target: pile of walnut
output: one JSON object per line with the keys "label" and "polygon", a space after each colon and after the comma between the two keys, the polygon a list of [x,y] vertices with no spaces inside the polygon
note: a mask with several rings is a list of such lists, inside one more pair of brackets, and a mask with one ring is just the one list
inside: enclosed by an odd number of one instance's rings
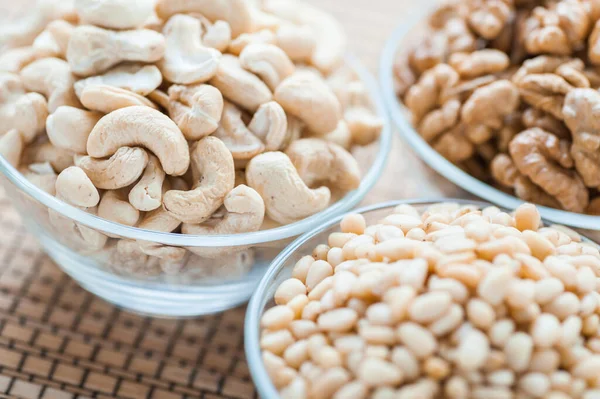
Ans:
{"label": "pile of walnut", "polygon": [[[14,26],[2,27],[0,62],[0,152],[33,183],[69,204],[112,221],[149,230],[195,234],[233,234],[259,230],[267,218],[278,224],[289,224],[329,207],[333,189],[344,192],[357,188],[362,177],[358,164],[349,151],[355,145],[367,145],[377,139],[383,125],[372,109],[366,87],[343,61],[346,39],[340,25],[329,15],[304,3],[284,0],[257,2],[238,0],[217,1],[127,0],[76,0],[72,9],[63,0],[44,0],[32,18],[16,21]],[[50,212],[50,222],[63,234],[73,236],[87,252],[102,249],[108,237]],[[168,258],[164,247],[143,243],[121,241],[122,252]]]}
{"label": "pile of walnut", "polygon": [[414,125],[427,142],[443,156],[477,178],[495,185],[527,201],[579,213],[600,214],[600,94],[597,90],[600,86],[600,2],[596,0],[447,0],[430,16],[428,26],[416,45],[408,51],[401,50],[395,66],[395,72],[398,94],[412,113]]}
{"label": "pile of walnut", "polygon": [[543,227],[536,206],[524,204],[512,216],[494,207],[482,209],[445,203],[432,206],[421,214],[412,206],[400,205],[391,214],[369,226],[362,215],[347,215],[341,222],[341,231],[329,234],[328,245],[317,246],[312,254],[300,259],[293,268],[292,277],[281,284],[274,295],[276,305],[263,313],[261,343],[264,366],[283,399],[349,398],[404,399],[514,399],[538,398],[553,399],[591,399],[600,397],[600,254],[597,245],[582,242],[579,234],[561,227]]}

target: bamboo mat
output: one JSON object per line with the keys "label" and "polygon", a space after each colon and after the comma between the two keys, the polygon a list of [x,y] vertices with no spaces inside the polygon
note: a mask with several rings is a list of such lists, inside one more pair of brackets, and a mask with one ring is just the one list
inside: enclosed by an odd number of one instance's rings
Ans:
{"label": "bamboo mat", "polygon": [[[24,230],[18,217],[0,190],[0,397],[65,399],[72,398],[246,398],[257,397],[243,355],[243,307],[213,316],[184,320],[163,320],[139,316],[122,311],[84,291],[46,257],[33,238]],[[387,36],[395,26],[395,18],[403,13],[411,0],[310,0],[335,14],[344,24],[348,32],[351,51],[359,56],[372,72],[376,73],[381,49]],[[392,199],[441,196],[463,196],[463,192],[430,171],[395,137],[391,156],[383,177],[364,202],[371,203]],[[10,11],[15,0],[0,0],[0,11]],[[20,0],[15,3],[20,7],[30,0]]]}

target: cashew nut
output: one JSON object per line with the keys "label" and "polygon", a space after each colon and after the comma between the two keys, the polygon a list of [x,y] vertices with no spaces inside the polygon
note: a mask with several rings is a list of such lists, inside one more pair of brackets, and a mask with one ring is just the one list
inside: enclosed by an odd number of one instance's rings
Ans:
{"label": "cashew nut", "polygon": [[336,96],[323,80],[319,78],[314,74],[306,72],[297,72],[285,79],[277,88],[274,95],[274,99],[281,105],[286,112],[297,117],[305,123],[310,130],[319,135],[325,134],[334,130],[337,126],[342,116],[341,106]]}
{"label": "cashew nut", "polygon": [[275,34],[277,46],[281,48],[288,56],[292,61],[299,62],[310,60],[316,46],[317,40],[311,28],[307,26],[300,26],[292,24],[282,24],[277,30]]}
{"label": "cashew nut", "polygon": [[249,33],[245,33],[232,40],[228,48],[228,52],[234,55],[239,56],[245,47],[250,44],[253,43],[276,44],[276,39],[275,34],[271,30],[263,29],[256,32]]}
{"label": "cashew nut", "polygon": [[[56,191],[55,186],[57,175],[49,162],[45,162],[43,163],[33,164],[20,168],[19,170],[27,180],[43,191],[55,197]],[[44,205],[43,210],[47,209]]]}
{"label": "cashew nut", "polygon": [[46,26],[45,30],[36,37],[32,45],[32,49],[36,52],[37,58],[50,57],[65,58],[69,40],[74,29],[74,26],[69,22],[62,20],[56,20],[51,22]]}
{"label": "cashew nut", "polygon": [[172,85],[169,89],[169,95],[160,95],[157,90],[149,97],[158,102],[168,110],[170,116],[177,125],[188,140],[197,140],[212,133],[217,129],[223,110],[223,98],[221,92],[213,86],[202,84],[201,85],[191,86]]}
{"label": "cashew nut", "polygon": [[81,93],[80,100],[83,105],[88,109],[101,112],[107,114],[119,109],[134,106],[144,106],[156,109],[156,105],[145,97],[131,91],[116,87],[98,84],[85,86]]}
{"label": "cashew nut", "polygon": [[347,151],[340,146],[317,138],[307,138],[295,141],[287,148],[286,153],[296,168],[300,177],[309,187],[318,186],[323,183],[327,183],[343,190],[351,190],[355,189],[360,185],[361,175],[358,163],[354,157]]}
{"label": "cashew nut", "polygon": [[96,187],[103,189],[112,190],[128,186],[137,180],[143,172],[149,161],[149,157],[146,151],[140,148],[134,147],[133,148],[124,146],[120,148],[108,159],[98,159],[88,156],[76,157],[75,163],[79,167],[87,174]]}
{"label": "cashew nut", "polygon": [[231,28],[226,21],[219,20],[210,25],[205,24],[205,28],[206,30],[202,38],[202,41],[205,46],[215,49],[222,53],[226,51],[230,44],[231,40]]}
{"label": "cashew nut", "polygon": [[69,204],[80,207],[87,208],[95,207],[99,203],[100,199],[98,191],[83,169],[76,166],[71,166],[64,170],[58,175],[56,183],[56,195],[61,198],[67,200]]}
{"label": "cashew nut", "polygon": [[67,106],[59,106],[53,114],[49,115],[46,121],[46,130],[49,140],[54,146],[80,154],[86,154],[86,148],[88,137],[93,128],[102,116],[100,113],[83,110],[78,108]]}
{"label": "cashew nut", "polygon": [[225,98],[247,110],[253,112],[257,110],[259,106],[272,100],[272,92],[263,81],[255,75],[242,68],[238,58],[230,55],[222,55],[220,63],[216,75],[211,79],[209,83],[219,89]]}
{"label": "cashew nut", "polygon": [[158,0],[156,6],[156,11],[159,17],[166,20],[174,14],[197,13],[201,14],[211,21],[222,20],[228,22],[231,28],[232,36],[236,37],[241,34],[252,31],[252,23],[250,7],[249,3],[245,0]]}
{"label": "cashew nut", "polygon": [[249,272],[254,264],[254,249],[244,249],[238,252],[221,254],[216,257],[199,256],[192,254],[188,259],[183,271],[185,280],[197,281],[206,280],[220,279],[224,278],[229,279],[242,277]]}
{"label": "cashew nut", "polygon": [[74,92],[73,87],[74,79],[69,66],[66,61],[56,58],[44,58],[33,62],[21,70],[21,76],[23,83],[27,90],[42,93],[48,100],[48,110],[51,114],[60,106],[64,105],[76,107],[82,107]]}
{"label": "cashew nut", "polygon": [[254,43],[245,47],[239,57],[240,65],[245,69],[252,72],[260,77],[273,92],[280,83],[294,72],[295,66],[284,51],[275,45]]}
{"label": "cashew nut", "polygon": [[131,190],[129,194],[129,202],[137,209],[141,211],[150,211],[159,208],[162,204],[162,196],[163,184],[166,176],[160,165],[159,161],[155,156],[150,155],[148,163],[144,172],[140,180]]}
{"label": "cashew nut", "polygon": [[103,194],[98,207],[98,216],[105,219],[128,226],[136,226],[140,217],[140,212],[127,201],[127,195],[121,190],[108,190]]}
{"label": "cashew nut", "polygon": [[165,40],[162,34],[146,29],[142,29],[126,31],[112,31],[89,25],[80,25],[72,32],[67,51],[67,60],[73,72],[78,75],[85,76],[95,75],[103,72],[122,61],[137,61],[150,63],[158,61],[165,55]]}
{"label": "cashew nut", "polygon": [[27,146],[24,150],[22,156],[22,164],[27,165],[49,162],[55,171],[59,173],[70,166],[74,165],[73,158],[74,154],[70,151],[55,146],[50,142],[37,142]]}
{"label": "cashew nut", "polygon": [[2,136],[0,136],[0,155],[4,157],[12,166],[16,168],[20,161],[24,146],[24,141],[22,136],[17,129],[12,129]]}
{"label": "cashew nut", "polygon": [[234,160],[247,160],[260,153],[264,150],[264,146],[260,139],[255,136],[246,126],[242,118],[242,112],[234,105],[225,101],[220,125],[213,135],[223,141],[223,142],[229,150]]}
{"label": "cashew nut", "polygon": [[216,74],[221,54],[218,50],[204,46],[201,41],[201,24],[197,19],[187,15],[174,15],[168,21],[163,30],[166,40],[167,47],[163,59],[157,64],[165,78],[173,83],[188,84],[206,82]]}
{"label": "cashew nut", "polygon": [[319,212],[327,207],[331,198],[331,191],[326,187],[321,187],[315,190],[309,188],[302,180],[289,157],[282,152],[267,152],[254,157],[248,164],[246,171],[246,177],[248,185],[259,193],[265,202],[266,213],[271,219],[283,224],[291,223],[302,219]]}
{"label": "cashew nut", "polygon": [[253,134],[264,142],[266,151],[276,151],[283,148],[287,137],[288,129],[288,124],[285,112],[281,106],[276,101],[271,101],[260,106],[249,123],[248,128]]}
{"label": "cashew nut", "polygon": [[164,194],[163,205],[173,216],[185,223],[201,223],[210,217],[223,203],[225,196],[234,188],[235,170],[232,155],[223,142],[215,137],[209,136],[201,140],[191,150],[192,168],[196,182],[191,191],[171,190]]}
{"label": "cashew nut", "polygon": [[26,47],[22,47],[8,50],[0,54],[0,72],[9,72],[18,74],[22,68],[39,58],[38,52],[30,46]]}
{"label": "cashew nut", "polygon": [[37,93],[26,93],[25,89],[19,76],[9,73],[0,73],[0,137],[12,129],[16,129],[22,134],[23,138],[26,142],[30,142],[38,135],[43,132],[46,118],[48,115],[47,105],[44,97]]}
{"label": "cashew nut", "polygon": [[158,111],[144,106],[134,106],[117,110],[103,117],[96,125],[88,138],[87,149],[90,156],[100,158],[112,155],[121,147],[138,145],[149,149],[160,159],[163,169],[167,174],[176,176],[183,175],[188,169],[190,162],[189,148],[185,138],[175,123],[165,115]]}
{"label": "cashew nut", "polygon": [[105,85],[117,87],[128,90],[143,96],[147,95],[159,87],[162,82],[162,75],[159,69],[154,65],[146,65],[137,63],[121,64],[113,68],[101,75],[91,77],[77,81],[74,86],[75,91],[78,97],[81,97],[84,88],[90,85]]}
{"label": "cashew nut", "polygon": [[145,214],[145,215],[137,227],[144,230],[166,232],[171,232],[175,230],[181,225],[181,221],[174,217],[167,211],[163,208],[159,208],[152,211]]}
{"label": "cashew nut", "polygon": [[361,146],[365,146],[373,142],[378,139],[381,133],[383,126],[382,120],[369,109],[364,107],[351,107],[344,113],[344,117],[351,135],[353,143]]}
{"label": "cashew nut", "polygon": [[153,14],[154,0],[75,0],[75,7],[78,14],[83,23],[91,24],[112,29],[131,29],[142,25]]}
{"label": "cashew nut", "polygon": [[341,120],[336,128],[332,131],[324,135],[319,137],[320,138],[328,142],[334,143],[347,150],[349,150],[353,143],[353,137],[348,125],[345,120]]}

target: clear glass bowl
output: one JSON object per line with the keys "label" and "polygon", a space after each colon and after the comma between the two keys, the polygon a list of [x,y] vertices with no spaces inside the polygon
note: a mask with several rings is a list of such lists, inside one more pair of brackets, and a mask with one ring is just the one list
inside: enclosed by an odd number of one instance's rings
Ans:
{"label": "clear glass bowl", "polygon": [[[406,11],[403,15],[399,15],[399,24],[386,43],[380,61],[380,83],[382,88],[383,96],[393,121],[397,127],[403,140],[407,142],[423,161],[440,174],[458,186],[475,195],[502,207],[513,209],[519,206],[523,201],[515,196],[510,195],[483,182],[465,172],[447,160],[431,147],[419,134],[411,124],[409,112],[397,98],[394,88],[393,65],[397,53],[402,50],[402,46],[410,43],[414,38],[424,20],[438,2],[434,0],[421,0],[408,6]],[[600,230],[600,217],[576,213],[545,207],[538,205],[542,217],[553,222],[583,229]]]}
{"label": "clear glass bowl", "polygon": [[[361,149],[358,158],[364,174],[360,187],[344,196],[325,210],[301,221],[288,225],[247,234],[216,236],[197,236],[155,232],[129,227],[98,218],[68,205],[37,188],[0,157],[0,181],[29,231],[35,236],[52,259],[68,274],[89,291],[116,305],[138,312],[160,316],[193,316],[221,311],[245,302],[250,296],[273,258],[295,237],[356,206],[377,181],[381,173],[391,146],[391,132],[383,101],[378,93],[377,82],[355,58],[348,57],[347,62],[365,83],[370,93],[376,112],[385,123],[379,141]],[[181,262],[148,260],[143,253],[129,250],[134,240],[143,241],[150,249],[163,253],[185,253],[185,265]],[[94,245],[101,246],[103,239],[108,241],[102,250],[90,250]],[[88,240],[82,243],[82,233]]]}
{"label": "clear glass bowl", "polygon": [[[294,266],[299,259],[307,255],[311,255],[316,246],[327,242],[328,235],[339,230],[339,224],[344,216],[340,215],[321,226],[303,235],[296,240],[277,256],[259,284],[249,303],[246,313],[244,332],[245,337],[244,342],[245,351],[251,375],[260,397],[266,399],[276,399],[280,396],[272,383],[262,361],[260,346],[260,320],[265,310],[274,304],[272,300],[276,290],[281,283],[290,277]],[[482,208],[493,204],[484,202],[456,199],[441,199],[435,200],[420,199],[416,200],[391,201],[361,208],[352,212],[363,214],[368,224],[374,224],[383,217],[389,215],[393,208],[401,204],[410,204],[421,212],[431,205],[443,202],[451,202],[463,205],[474,205]],[[584,241],[590,242],[585,236]]]}

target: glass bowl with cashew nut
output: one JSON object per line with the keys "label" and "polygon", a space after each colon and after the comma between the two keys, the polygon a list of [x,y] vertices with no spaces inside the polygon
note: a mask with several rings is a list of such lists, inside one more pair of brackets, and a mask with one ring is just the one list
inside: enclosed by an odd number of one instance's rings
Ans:
{"label": "glass bowl with cashew nut", "polygon": [[354,213],[341,216],[299,238],[275,259],[252,298],[246,314],[245,349],[253,379],[262,398],[363,398],[427,399],[596,398],[600,391],[600,248],[571,229],[543,222],[535,205],[526,203],[509,213],[487,203],[456,200],[440,203],[424,200],[390,202],[359,209]]}
{"label": "glass bowl with cashew nut", "polygon": [[273,0],[263,2],[239,1],[224,2],[149,0],[76,1],[70,8],[61,0],[41,0],[37,7],[27,9],[27,15],[2,26],[0,41],[0,167],[4,189],[30,231],[59,266],[89,291],[124,308],[155,315],[190,316],[226,310],[247,300],[272,259],[293,238],[358,204],[378,179],[390,148],[391,134],[375,81],[356,59],[346,55],[345,34],[335,18],[305,3]]}
{"label": "glass bowl with cashew nut", "polygon": [[600,33],[599,13],[595,2],[561,0],[553,2],[511,1],[438,1],[430,0],[408,9],[382,52],[380,77],[386,103],[403,138],[428,165],[455,184],[476,195],[501,206],[513,208],[524,201],[538,204],[543,217],[554,222],[585,229],[600,230],[600,128],[597,111],[600,103],[600,56],[598,44]]}

